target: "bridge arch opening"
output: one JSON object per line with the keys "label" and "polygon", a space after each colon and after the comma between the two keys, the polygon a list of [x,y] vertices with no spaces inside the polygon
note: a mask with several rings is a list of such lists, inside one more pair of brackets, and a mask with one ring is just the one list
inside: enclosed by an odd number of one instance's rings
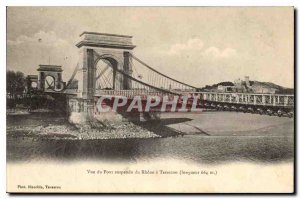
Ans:
{"label": "bridge arch opening", "polygon": [[96,74],[95,81],[96,79],[95,89],[98,90],[110,90],[114,89],[114,84],[115,74],[113,65],[108,61],[104,59],[101,59],[97,62],[96,67],[96,71],[95,76]]}
{"label": "bridge arch opening", "polygon": [[55,89],[55,77],[51,76],[52,75],[48,75],[45,77],[44,88],[47,89],[53,89],[51,90]]}
{"label": "bridge arch opening", "polygon": [[31,88],[33,88],[33,89],[37,88],[38,84],[37,86],[37,82],[31,82]]}
{"label": "bridge arch opening", "polygon": [[117,61],[117,58],[113,57],[113,55],[104,55],[102,56],[97,58],[95,62],[95,90],[114,90],[116,87],[117,80],[119,80],[120,76],[116,73],[116,69],[120,69],[120,61]]}

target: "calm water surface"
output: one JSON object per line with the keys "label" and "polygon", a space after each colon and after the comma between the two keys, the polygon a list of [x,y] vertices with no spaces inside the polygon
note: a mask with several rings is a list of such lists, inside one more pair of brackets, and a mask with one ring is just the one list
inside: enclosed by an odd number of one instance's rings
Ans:
{"label": "calm water surface", "polygon": [[[7,161],[29,161],[43,159],[50,159],[62,161],[95,160],[135,162],[141,160],[160,158],[171,158],[183,160],[189,160],[201,163],[214,163],[238,161],[250,161],[268,163],[287,161],[292,161],[294,154],[293,142],[294,140],[293,136],[209,136],[196,134],[198,135],[188,135],[162,138],[142,139],[126,139],[104,140],[50,140],[33,137],[17,137],[7,136]],[[38,114],[18,116],[7,116],[7,126],[29,126],[55,124],[64,124],[66,120],[56,114],[43,113],[45,114]]]}

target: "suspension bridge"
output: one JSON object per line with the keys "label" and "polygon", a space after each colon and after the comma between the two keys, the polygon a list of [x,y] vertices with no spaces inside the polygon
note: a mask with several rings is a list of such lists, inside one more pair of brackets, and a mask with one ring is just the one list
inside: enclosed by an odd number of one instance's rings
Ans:
{"label": "suspension bridge", "polygon": [[[293,117],[294,111],[294,95],[272,94],[246,93],[199,92],[196,87],[175,79],[167,75],[152,67],[134,55],[133,50],[135,47],[132,42],[132,36],[101,33],[89,32],[84,32],[80,35],[81,41],[75,45],[79,50],[79,54],[80,60],[76,66],[70,79],[66,82],[62,82],[62,70],[60,66],[52,66],[40,65],[38,78],[33,80],[37,82],[38,89],[48,93],[59,93],[67,95],[67,103],[71,119],[77,117],[86,120],[101,115],[96,107],[99,97],[113,98],[124,97],[132,100],[138,96],[142,99],[144,106],[146,99],[150,96],[157,96],[161,98],[167,96],[170,101],[177,99],[177,108],[180,108],[184,103],[188,110],[193,106],[204,109],[212,109],[226,111],[238,111],[272,115]],[[152,114],[156,119],[161,105],[161,103],[151,109]],[[103,101],[104,105],[112,106],[107,101]],[[143,112],[142,114],[146,115],[150,113]]]}

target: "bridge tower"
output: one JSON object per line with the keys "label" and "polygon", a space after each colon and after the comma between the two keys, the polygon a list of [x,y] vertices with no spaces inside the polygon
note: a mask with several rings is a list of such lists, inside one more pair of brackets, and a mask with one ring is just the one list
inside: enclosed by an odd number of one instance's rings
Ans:
{"label": "bridge tower", "polygon": [[[55,90],[60,90],[64,86],[62,80],[62,70],[61,66],[55,65],[39,65],[39,68],[36,70],[39,72],[38,79],[38,86],[37,84],[38,90],[44,91],[48,89]],[[49,81],[48,79],[49,77]]]}
{"label": "bridge tower", "polygon": [[[95,92],[96,86],[96,78],[97,63],[101,60],[109,64],[112,68],[116,68],[125,72],[130,75],[132,74],[132,70],[130,53],[135,47],[132,43],[132,36],[111,34],[104,33],[88,32],[84,32],[80,35],[81,41],[75,45],[79,48],[80,58],[79,66],[80,66],[78,73],[79,73],[79,79],[78,92],[81,93],[83,99],[89,99],[93,98]],[[113,89],[118,90],[127,89],[131,89],[131,84],[130,80],[115,72],[113,74]]]}
{"label": "bridge tower", "polygon": [[131,76],[132,72],[131,58],[130,53],[135,47],[132,43],[132,36],[112,34],[92,32],[83,32],[80,36],[80,40],[76,45],[79,49],[79,68],[77,72],[78,84],[77,97],[69,100],[69,103],[73,103],[72,107],[71,114],[69,120],[74,123],[79,123],[91,120],[94,116],[95,100],[94,98],[97,84],[96,83],[100,76],[98,71],[97,64],[100,60],[108,64],[113,72],[113,84],[111,89],[116,90],[124,90],[131,89],[131,80],[116,72],[114,69],[117,69],[123,71]]}

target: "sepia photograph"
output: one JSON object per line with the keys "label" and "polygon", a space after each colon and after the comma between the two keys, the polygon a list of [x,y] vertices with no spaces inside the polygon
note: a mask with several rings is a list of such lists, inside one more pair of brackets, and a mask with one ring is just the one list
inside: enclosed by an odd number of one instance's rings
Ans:
{"label": "sepia photograph", "polygon": [[7,19],[6,50],[6,192],[11,193],[294,193],[295,118],[294,13],[294,7],[79,7],[28,7],[8,6],[6,10]]}

